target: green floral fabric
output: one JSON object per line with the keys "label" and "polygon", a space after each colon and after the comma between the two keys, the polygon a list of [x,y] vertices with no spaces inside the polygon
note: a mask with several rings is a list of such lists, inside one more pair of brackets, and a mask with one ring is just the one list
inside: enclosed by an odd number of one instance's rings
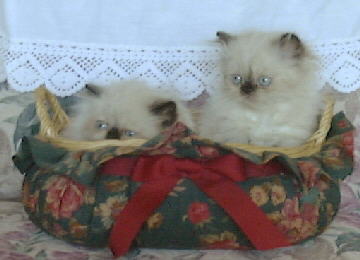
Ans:
{"label": "green floral fabric", "polygon": [[[239,149],[229,150],[219,144],[201,139],[181,124],[177,124],[127,156],[171,154],[177,157],[198,158],[214,158],[220,155],[234,153],[254,163],[259,164],[271,158],[280,162],[290,171],[286,174],[279,172],[278,176],[256,177],[237,183],[266,214],[269,218],[286,236],[293,244],[302,242],[323,232],[333,219],[339,207],[340,199],[339,182],[352,172],[353,128],[342,112],[334,116],[328,137],[320,152],[310,157],[292,159],[282,154],[266,152],[261,157]],[[116,217],[141,184],[126,177],[103,175],[97,173],[101,163],[120,154],[122,148],[112,147],[101,149],[94,152],[83,151],[79,152],[71,152],[41,141],[34,136],[23,137],[20,150],[14,159],[16,165],[25,176],[23,190],[23,202],[30,219],[43,230],[59,238],[73,243],[95,247],[102,247],[108,244],[109,233]],[[188,179],[182,179],[162,204],[145,223],[134,242],[133,246],[155,248],[252,249],[253,246],[224,210],[211,200]]]}

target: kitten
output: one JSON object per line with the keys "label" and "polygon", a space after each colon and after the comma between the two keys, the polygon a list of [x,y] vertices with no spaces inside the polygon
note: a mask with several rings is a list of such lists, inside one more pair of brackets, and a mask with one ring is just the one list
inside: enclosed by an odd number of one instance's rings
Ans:
{"label": "kitten", "polygon": [[317,128],[317,118],[319,114],[322,100],[319,90],[319,81],[317,76],[319,72],[317,59],[297,35],[290,33],[270,33],[253,31],[236,35],[231,35],[224,32],[218,32],[217,35],[223,46],[223,51],[221,67],[224,78],[223,84],[217,88],[202,110],[199,125],[200,135],[221,142],[246,143],[263,146],[297,146],[303,144]]}
{"label": "kitten", "polygon": [[158,134],[165,128],[170,126],[177,121],[181,121],[191,129],[193,125],[191,113],[177,97],[167,92],[149,88],[145,83],[138,81],[127,81],[120,83],[116,83],[106,88],[89,85],[86,87],[94,94],[85,98],[78,106],[75,112],[75,116],[71,118],[70,123],[63,132],[63,136],[71,139],[80,140],[86,140],[90,141],[108,139],[151,138]]}

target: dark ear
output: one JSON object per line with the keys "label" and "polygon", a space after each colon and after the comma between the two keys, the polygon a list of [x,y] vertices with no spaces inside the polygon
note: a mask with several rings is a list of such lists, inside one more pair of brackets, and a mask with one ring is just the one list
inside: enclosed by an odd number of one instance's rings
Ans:
{"label": "dark ear", "polygon": [[227,33],[222,31],[218,31],[217,33],[216,31],[216,35],[218,38],[219,42],[221,42],[221,43],[226,45],[227,44],[232,40],[235,38],[235,37],[230,34]]}
{"label": "dark ear", "polygon": [[88,93],[92,95],[93,96],[100,96],[102,93],[103,92],[101,88],[95,85],[91,84],[86,84],[85,87],[87,89]]}
{"label": "dark ear", "polygon": [[150,112],[159,117],[161,121],[161,127],[163,128],[168,127],[175,123],[177,119],[177,110],[176,103],[173,101],[166,100],[168,101],[158,101],[154,103],[150,106]]}
{"label": "dark ear", "polygon": [[305,48],[300,39],[296,34],[292,33],[285,33],[280,36],[279,43],[281,50],[285,53],[294,58],[299,58],[304,55],[305,51]]}

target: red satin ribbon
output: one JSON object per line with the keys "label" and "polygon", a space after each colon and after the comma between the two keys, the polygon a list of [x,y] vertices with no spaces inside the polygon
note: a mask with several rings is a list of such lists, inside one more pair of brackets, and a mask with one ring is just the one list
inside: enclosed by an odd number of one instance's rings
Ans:
{"label": "red satin ribbon", "polygon": [[265,250],[280,247],[289,246],[290,242],[274,225],[263,212],[235,182],[243,181],[248,178],[247,173],[258,175],[260,170],[266,175],[278,174],[279,170],[283,170],[279,163],[273,162],[261,166],[257,166],[233,154],[227,154],[207,161],[183,158],[177,158],[171,155],[141,156],[137,158],[130,158],[118,157],[110,160],[104,164],[101,170],[102,174],[125,176],[130,176],[133,181],[143,182],[116,219],[110,235],[110,247],[116,257],[123,255],[128,251],[133,240],[145,222],[162,203],[180,179],[185,178],[191,179],[199,188],[211,198],[229,214],[238,226],[247,236],[256,249]]}

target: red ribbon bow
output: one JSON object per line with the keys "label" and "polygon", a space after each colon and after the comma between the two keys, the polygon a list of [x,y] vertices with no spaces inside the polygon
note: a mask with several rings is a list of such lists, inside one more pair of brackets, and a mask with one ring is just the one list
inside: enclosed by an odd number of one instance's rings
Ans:
{"label": "red ribbon bow", "polygon": [[263,250],[291,245],[282,232],[278,230],[265,214],[235,182],[243,181],[247,179],[246,173],[267,169],[267,175],[279,173],[279,164],[257,166],[233,154],[229,154],[208,160],[199,160],[183,158],[177,158],[171,155],[142,156],[135,158],[118,157],[110,160],[104,164],[101,170],[102,174],[126,176],[130,175],[132,180],[143,183],[129,201],[117,217],[110,235],[110,246],[115,256],[120,256],[126,253],[129,249],[133,240],[145,222],[161,204],[176,185],[180,179],[187,178],[191,180],[205,193],[227,212],[238,226],[247,236],[256,249]]}

